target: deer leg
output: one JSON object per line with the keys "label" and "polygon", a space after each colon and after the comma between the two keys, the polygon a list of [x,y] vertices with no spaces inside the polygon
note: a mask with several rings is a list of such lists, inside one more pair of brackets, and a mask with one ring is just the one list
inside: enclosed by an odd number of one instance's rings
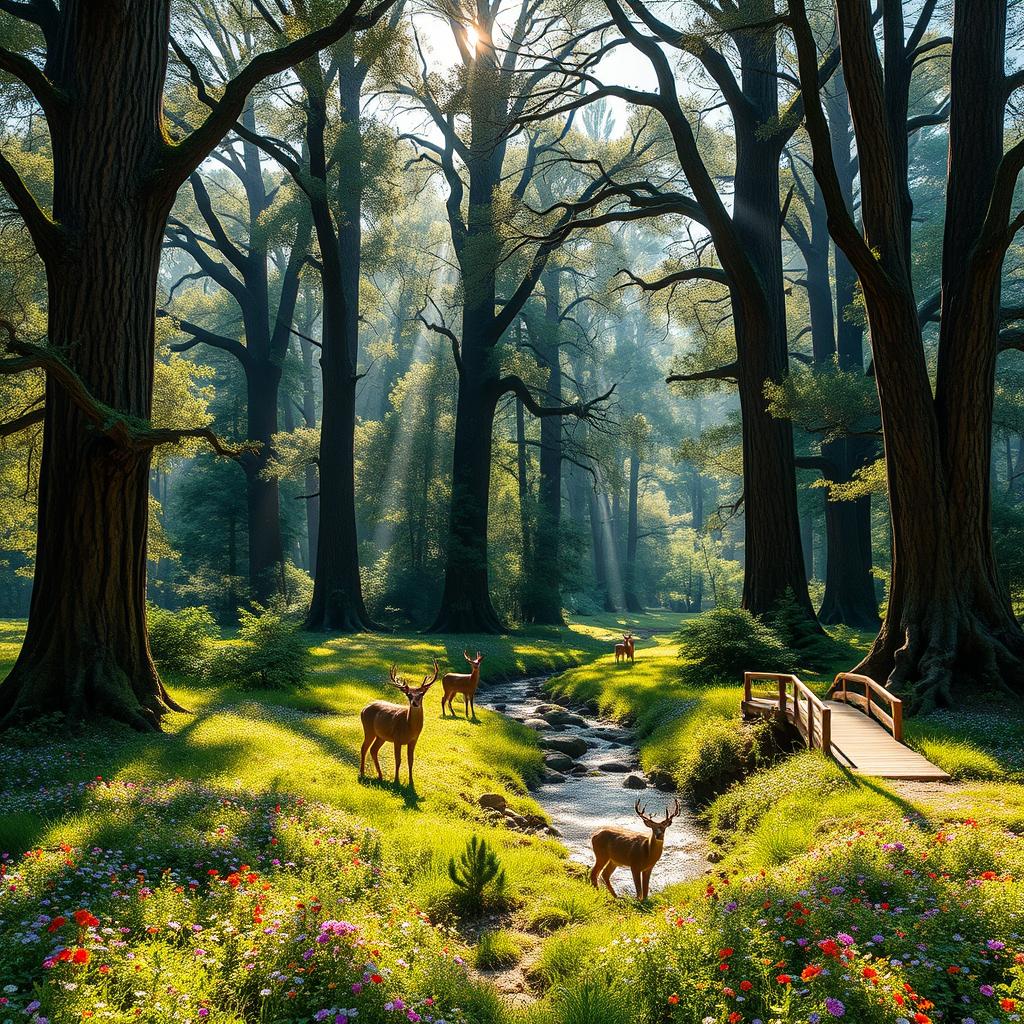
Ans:
{"label": "deer leg", "polygon": [[591,869],[590,878],[591,882],[594,887],[599,889],[599,877],[602,869],[606,864],[597,856],[594,867]]}
{"label": "deer leg", "polygon": [[370,749],[370,753],[379,779],[383,779],[383,776],[378,757],[378,753],[384,742],[385,741],[378,737],[373,739]]}
{"label": "deer leg", "polygon": [[407,749],[407,755],[409,775],[409,785],[411,789],[413,786],[413,764],[414,756],[413,758],[414,749],[412,745],[410,744]]}
{"label": "deer leg", "polygon": [[617,894],[611,884],[610,878],[616,867],[615,862],[609,862],[605,867],[601,874],[601,879],[613,897],[617,899]]}
{"label": "deer leg", "polygon": [[401,761],[401,752],[402,748],[400,744],[396,742],[394,745],[395,759],[395,781],[396,785],[399,784],[399,776]]}
{"label": "deer leg", "polygon": [[474,697],[470,696],[468,700],[469,700],[469,705],[471,716],[474,720],[476,719],[475,708],[475,701]]}
{"label": "deer leg", "polygon": [[648,899],[649,893],[651,870],[649,869],[642,873],[643,893],[643,898],[645,901]]}
{"label": "deer leg", "polygon": [[374,739],[368,735],[364,737],[361,749],[360,760],[359,778],[363,777],[365,773],[365,762],[367,753]]}
{"label": "deer leg", "polygon": [[643,874],[639,868],[633,867],[631,869],[635,888],[636,896],[638,900],[643,898],[643,885],[642,874]]}

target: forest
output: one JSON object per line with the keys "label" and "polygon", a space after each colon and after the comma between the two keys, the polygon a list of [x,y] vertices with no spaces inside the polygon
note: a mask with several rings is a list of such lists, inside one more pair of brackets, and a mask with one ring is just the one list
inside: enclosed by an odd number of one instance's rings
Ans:
{"label": "forest", "polygon": [[815,1024],[841,1016],[864,1024],[1003,1024],[1024,1006],[1024,7],[1013,0],[0,0],[0,1021],[427,1022],[431,1024]]}

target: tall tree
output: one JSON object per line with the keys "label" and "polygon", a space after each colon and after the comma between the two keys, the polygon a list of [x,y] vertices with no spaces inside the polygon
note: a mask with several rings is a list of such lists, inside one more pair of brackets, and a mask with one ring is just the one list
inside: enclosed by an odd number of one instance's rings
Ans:
{"label": "tall tree", "polygon": [[830,230],[859,276],[868,318],[882,421],[893,535],[892,582],[884,625],[859,669],[886,682],[919,709],[952,701],[957,690],[972,687],[1019,689],[1024,683],[1024,638],[995,565],[990,522],[991,431],[995,367],[999,348],[1001,273],[1007,247],[1024,224],[1024,212],[1013,215],[1014,190],[1024,162],[1024,139],[1003,150],[1006,101],[1021,77],[1006,76],[1006,0],[976,5],[957,0],[953,8],[950,119],[939,343],[935,392],[933,396],[911,273],[912,207],[909,196],[906,119],[908,90],[915,63],[930,44],[923,40],[934,4],[929,2],[907,36],[904,3],[892,0],[882,5],[884,57],[880,57],[869,9],[860,3],[836,0],[843,63],[859,159],[863,235],[849,214],[834,162],[826,117],[816,86],[817,49],[803,0],[790,0],[816,175],[828,207]]}
{"label": "tall tree", "polygon": [[[419,82],[401,89],[420,103],[442,141],[415,136],[422,158],[440,169],[448,189],[447,210],[453,248],[461,279],[461,326],[458,334],[446,325],[424,321],[450,341],[458,372],[459,384],[446,570],[441,606],[431,629],[437,632],[498,632],[504,628],[493,606],[488,587],[488,515],[493,424],[498,401],[504,394],[514,393],[534,416],[586,416],[607,394],[588,403],[541,405],[519,375],[502,373],[499,344],[532,293],[552,254],[570,233],[579,210],[572,204],[560,212],[513,280],[508,263],[511,247],[505,243],[504,209],[498,200],[512,169],[506,166],[510,134],[533,91],[558,65],[545,57],[534,65],[532,53],[556,33],[558,17],[525,0],[509,12],[483,0],[477,0],[469,10],[449,12],[449,22],[462,59],[456,85],[446,100],[438,100],[437,85],[421,52],[422,74]],[[508,197],[514,206],[521,203],[542,154],[551,147],[536,134],[530,138],[517,182]],[[598,191],[594,181],[580,195]],[[505,15],[512,23],[506,35],[503,28]],[[571,38],[561,48],[566,53],[573,45]],[[499,281],[508,287],[502,299]]]}
{"label": "tall tree", "polygon": [[[0,722],[63,711],[73,717],[107,713],[141,728],[155,728],[167,707],[174,707],[152,663],[146,632],[146,545],[149,505],[148,478],[152,447],[173,438],[151,427],[155,297],[164,227],[178,188],[200,165],[241,115],[250,92],[265,78],[295,64],[359,25],[363,0],[354,0],[323,27],[302,32],[289,44],[254,57],[208,102],[209,112],[191,132],[175,140],[163,114],[163,94],[170,47],[170,0],[127,6],[114,2],[28,0],[4,5],[2,15],[37,33],[23,52],[0,48],[0,68],[26,84],[47,118],[53,153],[53,207],[46,212],[8,158],[0,154],[0,183],[18,209],[48,272],[48,346],[31,349],[9,336],[15,354],[3,363],[5,373],[39,365],[48,371],[40,481],[36,569],[27,633],[17,662],[0,687]],[[365,16],[373,21],[387,8],[386,0]]]}

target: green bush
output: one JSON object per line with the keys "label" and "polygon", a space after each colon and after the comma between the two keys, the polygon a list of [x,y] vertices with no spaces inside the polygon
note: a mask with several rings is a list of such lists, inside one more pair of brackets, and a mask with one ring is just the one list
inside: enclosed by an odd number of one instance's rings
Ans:
{"label": "green bush", "polygon": [[239,610],[240,624],[237,640],[220,648],[210,661],[209,674],[219,681],[242,688],[282,690],[298,687],[305,681],[311,658],[307,641],[296,621],[288,619],[279,613],[257,606],[254,611]]}
{"label": "green bush", "polygon": [[924,756],[945,771],[956,781],[969,779],[990,780],[1000,780],[1005,778],[1007,773],[998,760],[990,754],[968,740],[945,737],[923,736],[913,739],[912,744]]}
{"label": "green bush", "polygon": [[505,887],[505,874],[497,855],[484,839],[473,835],[458,858],[452,857],[448,865],[448,873],[451,880],[460,891],[460,897],[465,909],[475,912],[482,912],[490,901],[486,890],[493,886],[494,897],[500,902]]}
{"label": "green bush", "polygon": [[683,661],[681,673],[684,682],[691,685],[705,685],[741,682],[744,671],[792,672],[796,666],[797,657],[772,628],[746,610],[722,607],[702,614],[686,623],[678,635],[681,644],[679,656]]}
{"label": "green bush", "polygon": [[680,791],[691,806],[701,806],[709,802],[762,765],[768,763],[783,746],[773,724],[767,720],[748,725],[738,718],[725,719],[709,717],[698,730],[693,730],[693,743],[685,752],[676,770],[676,776]]}
{"label": "green bush", "polygon": [[197,676],[205,672],[211,653],[214,640],[218,634],[216,623],[208,608],[204,606],[191,606],[172,611],[150,604],[147,613],[149,641],[152,655],[162,670]]}
{"label": "green bush", "polygon": [[772,630],[778,639],[794,653],[796,662],[800,667],[818,671],[827,669],[835,660],[843,646],[821,630],[814,620],[809,618],[797,602],[792,591],[788,588],[785,595],[776,602],[770,611],[763,615],[761,621]]}

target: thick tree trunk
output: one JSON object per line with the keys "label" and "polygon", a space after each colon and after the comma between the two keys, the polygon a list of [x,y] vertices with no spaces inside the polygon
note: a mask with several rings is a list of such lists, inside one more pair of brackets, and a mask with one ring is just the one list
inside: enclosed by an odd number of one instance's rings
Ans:
{"label": "thick tree trunk", "polygon": [[[309,464],[304,471],[304,476],[308,555],[308,571],[312,574],[315,570],[318,554],[320,507],[319,490],[319,473],[317,465]],[[304,339],[300,339],[303,367],[303,398],[302,405],[305,424],[308,428],[315,428],[317,421],[316,398],[313,374],[313,346]],[[312,318],[307,317],[307,328]]]}
{"label": "thick tree trunk", "polygon": [[248,436],[261,444],[261,452],[245,461],[248,520],[248,551],[250,588],[255,599],[264,604],[281,589],[284,556],[280,523],[280,497],[277,477],[266,477],[262,474],[269,460],[273,435],[278,431],[278,395],[281,377],[281,368],[265,360],[250,360],[246,365]]}
{"label": "thick tree trunk", "polygon": [[[155,2],[119,19],[97,6],[71,0],[62,6],[63,47],[68,58],[62,71],[74,96],[59,124],[51,127],[54,159],[54,217],[69,239],[61,255],[48,261],[49,340],[99,401],[124,414],[148,421],[151,410],[155,294],[164,224],[173,196],[153,196],[138,174],[158,137],[168,36],[168,2]],[[149,456],[100,437],[60,386],[48,381],[40,472],[36,568],[27,633],[17,661],[0,688],[0,722],[6,724],[61,711],[74,720],[105,714],[140,728],[156,728],[165,709],[177,707],[163,689],[149,652],[146,625],[146,557]]]}
{"label": "thick tree trunk", "polygon": [[504,627],[492,605],[488,584],[488,518],[493,422],[496,408],[495,377],[491,367],[493,353],[490,347],[479,343],[471,329],[463,332],[462,365],[459,379],[444,587],[439,611],[430,629],[433,633],[500,633]]}
{"label": "thick tree trunk", "polygon": [[523,617],[526,618],[529,602],[528,593],[531,586],[535,568],[532,550],[531,523],[530,509],[531,504],[528,475],[528,463],[526,443],[524,406],[520,399],[515,400],[516,417],[517,477],[522,545],[522,568],[523,578],[521,590],[522,594]]}
{"label": "thick tree trunk", "polygon": [[[343,141],[349,165],[339,187],[337,226],[327,205],[326,194],[312,197],[313,218],[322,255],[322,284],[324,300],[321,365],[323,384],[323,401],[319,471],[320,483],[320,531],[312,602],[306,624],[308,629],[359,631],[375,628],[363,602],[355,509],[354,444],[358,371],[359,291],[361,247],[362,153],[359,137],[360,93],[363,78],[355,64],[351,46],[346,44],[339,73]],[[307,91],[308,138],[313,176],[326,183],[326,155],[323,148],[326,123],[325,96],[315,87]]]}
{"label": "thick tree trunk", "polygon": [[774,418],[768,411],[764,393],[765,382],[782,380],[789,366],[781,247],[779,185],[779,151],[774,139],[761,139],[761,130],[778,118],[776,39],[772,33],[737,33],[735,37],[741,59],[743,92],[758,114],[736,125],[735,195],[733,221],[738,239],[761,287],[753,289],[747,280],[732,282],[731,292],[738,359],[738,387],[742,419],[744,483],[745,562],[742,606],[758,615],[769,611],[789,591],[810,620],[815,618],[809,595],[800,537],[792,427],[788,420]]}

